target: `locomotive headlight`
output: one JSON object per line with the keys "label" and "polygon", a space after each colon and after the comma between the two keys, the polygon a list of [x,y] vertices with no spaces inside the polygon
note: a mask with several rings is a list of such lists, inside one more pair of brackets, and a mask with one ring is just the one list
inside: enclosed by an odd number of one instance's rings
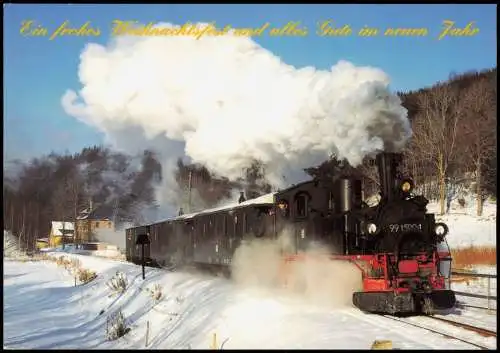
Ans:
{"label": "locomotive headlight", "polygon": [[376,225],[373,223],[368,223],[366,228],[368,233],[372,235],[376,233],[378,229]]}
{"label": "locomotive headlight", "polygon": [[446,224],[444,223],[436,223],[435,228],[435,234],[439,236],[444,238],[448,232],[448,228]]}
{"label": "locomotive headlight", "polygon": [[414,186],[414,184],[412,180],[407,178],[402,181],[400,185],[401,190],[405,193],[407,193],[411,192]]}

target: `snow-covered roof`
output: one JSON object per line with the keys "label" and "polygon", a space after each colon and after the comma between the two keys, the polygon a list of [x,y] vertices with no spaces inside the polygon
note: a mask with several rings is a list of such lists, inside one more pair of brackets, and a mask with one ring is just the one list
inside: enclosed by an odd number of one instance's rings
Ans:
{"label": "snow-covered roof", "polygon": [[68,231],[74,231],[74,226],[73,222],[66,222],[56,221],[52,221],[52,227],[53,235],[63,236],[63,230]]}
{"label": "snow-covered roof", "polygon": [[154,223],[157,223],[165,221],[169,221],[185,219],[190,219],[198,215],[205,214],[242,207],[253,205],[272,205],[274,202],[274,197],[276,193],[269,193],[253,199],[247,200],[241,203],[235,202],[230,203],[220,207],[209,209],[204,210],[197,212],[183,215],[162,220]]}
{"label": "snow-covered roof", "polygon": [[79,215],[77,217],[78,220],[80,220],[88,218],[89,214],[90,214],[90,210],[86,208],[79,212]]}
{"label": "snow-covered roof", "polygon": [[87,208],[81,211],[80,212],[78,217],[77,215],[77,219],[80,220],[89,219],[98,221],[101,220],[111,220],[113,216],[113,212],[114,212],[113,208],[108,205],[101,205],[91,210],[91,209]]}

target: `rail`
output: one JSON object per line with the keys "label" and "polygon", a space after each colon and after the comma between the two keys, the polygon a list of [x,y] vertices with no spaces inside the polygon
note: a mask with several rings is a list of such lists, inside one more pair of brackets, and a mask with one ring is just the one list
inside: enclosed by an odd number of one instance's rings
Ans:
{"label": "rail", "polygon": [[470,272],[466,272],[452,271],[451,274],[454,275],[466,277],[485,278],[497,278],[497,275],[487,274],[474,273]]}
{"label": "rail", "polygon": [[[447,332],[440,330],[436,330],[436,327],[434,325],[430,327],[427,325],[422,325],[422,322],[413,322],[408,320],[407,318],[395,317],[388,315],[384,315],[385,318],[404,323],[408,325],[426,330],[443,336],[448,338],[457,340],[484,350],[490,349],[490,348],[463,338],[455,336]],[[458,322],[443,319],[438,320],[447,322],[451,325],[456,326],[460,326],[465,329],[474,332],[480,333],[483,335],[496,337],[496,332],[491,331],[476,327],[468,325],[464,325]],[[423,317],[423,319],[431,320],[435,320],[435,317]]]}
{"label": "rail", "polygon": [[492,309],[490,304],[491,300],[497,301],[497,297],[491,294],[491,279],[496,279],[498,275],[485,274],[468,272],[452,271],[451,274],[453,276],[458,276],[476,278],[487,278],[487,295],[477,294],[465,292],[458,291],[454,291],[456,295],[467,297],[478,298],[487,300],[487,309],[490,310]]}

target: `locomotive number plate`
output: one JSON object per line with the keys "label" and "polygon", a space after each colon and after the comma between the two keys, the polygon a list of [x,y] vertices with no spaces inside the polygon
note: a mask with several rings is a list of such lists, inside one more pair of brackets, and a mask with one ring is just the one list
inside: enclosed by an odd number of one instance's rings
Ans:
{"label": "locomotive number plate", "polygon": [[392,233],[402,232],[417,231],[422,231],[423,228],[421,223],[408,223],[406,224],[389,224],[389,231]]}

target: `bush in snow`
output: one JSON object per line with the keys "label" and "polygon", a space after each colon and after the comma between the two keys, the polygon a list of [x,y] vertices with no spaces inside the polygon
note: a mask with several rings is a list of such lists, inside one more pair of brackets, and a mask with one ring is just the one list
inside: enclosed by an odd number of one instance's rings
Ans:
{"label": "bush in snow", "polygon": [[64,256],[60,256],[56,261],[57,265],[66,269],[70,269],[72,266],[72,261]]}
{"label": "bush in snow", "polygon": [[114,292],[123,293],[126,289],[128,285],[128,281],[126,276],[125,274],[118,271],[117,271],[115,275],[106,283],[109,288]]}
{"label": "bush in snow", "polygon": [[33,256],[32,260],[35,261],[40,261],[51,260],[51,258],[45,254],[41,253],[43,254],[37,254]]}
{"label": "bush in snow", "polygon": [[64,266],[66,262],[66,260],[64,256],[59,256],[61,257],[57,258],[56,263],[58,266]]}
{"label": "bush in snow", "polygon": [[71,268],[75,269],[79,269],[81,266],[81,261],[79,259],[75,258],[72,258],[70,264]]}
{"label": "bush in snow", "polygon": [[26,258],[26,253],[21,249],[20,244],[19,237],[14,236],[13,234],[8,231],[4,230],[4,258],[15,259],[21,260]]}
{"label": "bush in snow", "polygon": [[466,268],[470,268],[471,266],[478,265],[497,266],[497,250],[495,246],[470,246],[466,248],[451,249],[451,251],[453,262],[453,266],[461,271]]}
{"label": "bush in snow", "polygon": [[81,266],[81,261],[78,259],[74,258],[70,260],[69,259],[69,264],[66,268],[70,274],[71,274],[76,278],[78,278],[80,276]]}
{"label": "bush in snow", "polygon": [[119,311],[107,317],[106,330],[106,336],[107,340],[115,340],[123,336],[130,331],[130,329],[127,324],[127,321],[124,316],[121,310],[117,310]]}
{"label": "bush in snow", "polygon": [[149,294],[155,303],[159,302],[162,298],[163,297],[162,288],[159,284],[155,284],[152,288],[147,288],[146,290]]}
{"label": "bush in snow", "polygon": [[93,280],[97,277],[97,274],[93,271],[85,269],[78,269],[77,273],[78,279],[80,282],[84,284],[88,283]]}

